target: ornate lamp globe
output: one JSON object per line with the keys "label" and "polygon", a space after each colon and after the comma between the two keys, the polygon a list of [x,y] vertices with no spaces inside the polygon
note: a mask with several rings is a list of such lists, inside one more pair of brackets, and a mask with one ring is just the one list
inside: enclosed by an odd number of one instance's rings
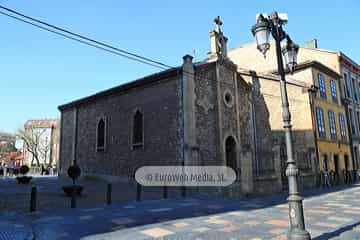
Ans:
{"label": "ornate lamp globe", "polygon": [[289,42],[288,42],[286,46],[282,49],[282,53],[284,57],[286,65],[291,72],[293,72],[297,64],[297,55],[299,48],[299,46],[291,41]]}
{"label": "ornate lamp globe", "polygon": [[257,43],[257,47],[259,51],[263,53],[263,54],[265,58],[266,54],[267,51],[270,47],[269,39],[270,33],[270,27],[268,21],[261,15],[260,15],[257,21],[257,22],[251,29],[252,32],[255,37]]}

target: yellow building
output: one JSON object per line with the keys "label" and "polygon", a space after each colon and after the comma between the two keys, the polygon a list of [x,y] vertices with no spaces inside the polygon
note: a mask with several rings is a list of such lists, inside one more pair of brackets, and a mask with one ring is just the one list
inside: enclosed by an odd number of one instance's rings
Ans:
{"label": "yellow building", "polygon": [[341,76],[337,73],[324,65],[316,61],[310,61],[299,64],[293,74],[292,77],[311,84],[317,88],[316,94],[311,94],[311,104],[313,119],[314,129],[316,129],[316,139],[317,151],[319,162],[319,166],[320,170],[334,171],[338,176],[343,177],[343,170],[353,170],[351,155],[351,149],[349,143],[349,138],[346,120],[346,114],[344,106],[341,104],[340,91],[340,84],[339,84]]}
{"label": "yellow building", "polygon": [[[293,74],[287,74],[289,104],[292,117],[293,135],[295,157],[300,167],[304,160],[300,160],[301,152],[307,149],[310,153],[313,144],[315,159],[309,162],[315,161],[313,169],[318,173],[325,169],[336,172],[342,178],[344,169],[353,170],[353,166],[345,108],[342,104],[341,99],[341,90],[340,81],[341,77],[337,70],[318,61],[300,61]],[[256,43],[244,45],[238,48],[229,51],[229,58],[241,68],[254,70],[259,75],[266,75],[273,72],[277,65],[275,53],[275,45],[270,45],[273,51],[269,51],[265,59],[256,48]],[[263,95],[269,112],[269,121],[272,131],[281,130],[282,126],[281,115],[281,109],[278,83],[263,80],[260,91]],[[312,86],[319,88],[316,94],[312,94],[307,90]],[[267,97],[268,94],[278,96],[276,97]],[[311,158],[312,154],[308,154],[305,158]],[[321,88],[319,82],[320,77]]]}
{"label": "yellow building", "polygon": [[[287,178],[285,174],[286,164],[287,158],[286,153],[285,134],[283,124],[281,102],[279,77],[275,74],[265,74],[257,73],[243,69],[238,69],[242,78],[252,86],[252,103],[254,127],[255,149],[254,170],[274,160],[276,164],[278,158],[280,163],[276,165],[276,172],[283,188],[287,189]],[[294,149],[293,156],[300,171],[299,178],[300,176],[302,188],[311,188],[316,186],[318,178],[319,168],[316,149],[315,132],[313,128],[312,113],[309,94],[310,84],[296,80],[290,76],[287,76],[287,88],[290,111],[292,118],[291,123]],[[272,153],[266,150],[273,148]],[[275,152],[277,148],[279,153]]]}
{"label": "yellow building", "polygon": [[[324,65],[336,73],[340,75],[340,81],[337,82],[338,98],[347,100],[342,102],[346,104],[346,124],[348,124],[347,133],[346,137],[349,139],[349,143],[352,147],[351,162],[349,165],[354,166],[353,170],[360,169],[360,66],[353,60],[341,52],[318,49],[316,44],[312,47],[301,47],[299,50],[297,59],[299,64],[310,61],[316,61]],[[269,50],[265,59],[261,52],[257,50],[257,44],[254,42],[252,43],[245,44],[237,48],[229,50],[228,54],[232,61],[243,68],[255,70],[255,71],[265,73],[276,69],[277,64],[276,60],[275,43],[271,42],[270,52]],[[301,80],[305,80],[302,76]],[[307,76],[309,79],[310,75]],[[295,128],[299,126],[294,126]]]}

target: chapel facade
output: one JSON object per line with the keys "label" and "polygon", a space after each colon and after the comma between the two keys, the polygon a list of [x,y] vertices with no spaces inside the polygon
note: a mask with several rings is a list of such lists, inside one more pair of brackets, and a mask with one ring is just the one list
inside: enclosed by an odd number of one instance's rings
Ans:
{"label": "chapel facade", "polygon": [[[255,110],[264,117],[269,110],[265,105],[255,108],[253,101],[253,86],[241,76],[236,65],[227,57],[227,40],[221,29],[221,19],[215,18],[216,28],[210,32],[211,48],[208,58],[204,61],[194,63],[191,55],[184,55],[182,66],[163,71],[95,94],[60,106],[61,116],[61,127],[60,174],[65,174],[70,165],[76,162],[85,174],[116,178],[126,180],[133,179],[135,170],[143,166],[165,165],[226,166],[233,168],[237,175],[237,180],[230,188],[233,193],[246,194],[257,192],[264,193],[278,192],[282,190],[280,154],[279,150],[273,147],[271,140],[261,148],[267,153],[260,157],[266,159],[264,176],[253,176],[256,171],[255,152],[256,139],[254,139],[256,128],[266,128],[266,124],[259,126],[253,118]],[[267,134],[271,137],[270,128],[257,134],[256,138],[262,139]]]}

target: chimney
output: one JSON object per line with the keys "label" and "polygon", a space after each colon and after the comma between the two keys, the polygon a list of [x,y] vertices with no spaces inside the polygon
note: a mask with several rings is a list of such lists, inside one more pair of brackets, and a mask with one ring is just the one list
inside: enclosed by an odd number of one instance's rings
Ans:
{"label": "chimney", "polygon": [[192,56],[188,54],[184,56],[183,57],[183,65],[186,65],[191,64],[192,65],[193,56]]}
{"label": "chimney", "polygon": [[317,39],[312,39],[310,40],[305,42],[305,47],[308,48],[316,49],[318,48]]}

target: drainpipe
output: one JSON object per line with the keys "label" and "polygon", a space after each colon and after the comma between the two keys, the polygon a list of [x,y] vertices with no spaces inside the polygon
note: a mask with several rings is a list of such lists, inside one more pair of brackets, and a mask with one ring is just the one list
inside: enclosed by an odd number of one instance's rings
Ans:
{"label": "drainpipe", "polygon": [[254,137],[253,138],[253,142],[255,149],[254,156],[256,167],[256,176],[259,176],[259,165],[258,152],[257,137],[256,120],[256,114],[255,109],[253,91],[251,94],[251,98],[250,98],[252,110],[253,130]]}
{"label": "drainpipe", "polygon": [[259,156],[258,152],[257,135],[257,126],[256,122],[257,118],[256,117],[255,98],[254,96],[255,92],[254,83],[253,83],[256,78],[258,79],[260,78],[255,71],[251,71],[248,73],[240,73],[240,75],[242,75],[251,77],[251,83],[252,81],[251,88],[251,92],[249,98],[250,103],[251,101],[252,125],[253,134],[254,154],[253,158],[255,161],[255,176],[259,176],[259,160],[258,156]]}
{"label": "drainpipe", "polygon": [[311,112],[311,116],[312,124],[314,139],[316,155],[316,160],[315,166],[317,170],[316,175],[316,184],[319,185],[321,176],[317,175],[319,174],[317,173],[320,172],[320,158],[317,140],[316,129],[315,113],[314,98],[315,95],[319,88],[314,85],[312,85],[309,89],[308,87],[309,100]]}
{"label": "drainpipe", "polygon": [[49,157],[50,155],[49,160],[49,166],[50,168],[53,162],[53,141],[54,127],[55,126],[51,125],[50,132],[50,138],[49,142],[50,148],[49,152],[50,150]]}
{"label": "drainpipe", "polygon": [[76,107],[74,108],[73,129],[73,164],[76,165],[77,165],[77,145],[78,135],[77,137],[78,131],[78,108]]}

